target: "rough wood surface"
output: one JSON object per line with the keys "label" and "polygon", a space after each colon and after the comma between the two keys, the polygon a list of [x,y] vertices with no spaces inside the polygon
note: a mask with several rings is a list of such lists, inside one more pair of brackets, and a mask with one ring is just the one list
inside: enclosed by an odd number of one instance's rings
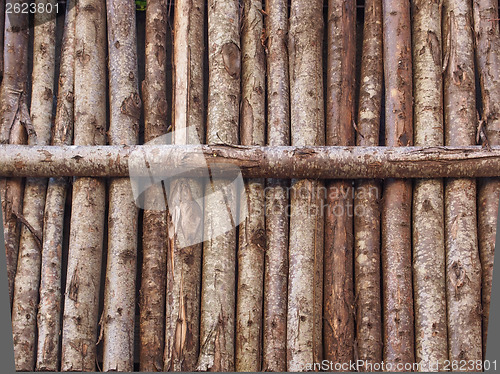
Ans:
{"label": "rough wood surface", "polygon": [[[445,189],[445,230],[447,305],[448,319],[448,344],[450,360],[482,360],[481,278],[481,267],[478,248],[476,206],[476,181],[472,179],[447,179]],[[445,145],[469,145],[475,143],[476,129],[476,98],[474,72],[474,58],[472,16],[472,2],[464,0],[443,0],[443,23],[444,95]]]}
{"label": "rough wood surface", "polygon": [[[235,371],[256,372],[261,370],[262,321],[265,239],[265,218],[264,179],[251,179],[245,181],[245,186],[240,196],[240,215],[246,215],[239,227],[238,254],[238,266],[236,324]],[[265,145],[265,115],[266,109],[265,100],[266,78],[265,54],[261,38],[263,30],[262,0],[244,0],[242,18],[242,78],[241,131],[241,145]]]}
{"label": "rough wood surface", "polygon": [[[134,371],[134,362],[135,299],[137,256],[137,239],[138,209],[135,203],[129,178],[112,179],[109,185],[108,246],[103,314],[101,324],[103,344],[103,371]],[[113,145],[136,144],[138,140],[139,122],[142,106],[139,95],[138,78],[136,27],[136,6],[134,0],[106,0],[107,15],[109,82],[110,120],[108,133],[109,143]]]}
{"label": "rough wood surface", "polygon": [[[65,292],[62,337],[61,371],[94,371],[96,364],[97,329],[99,320],[98,313],[104,227],[106,186],[103,179],[83,177],[73,180],[72,202],[66,288]],[[105,144],[106,116],[106,31],[104,26],[106,22],[105,3],[95,0],[79,0],[76,4],[75,34],[74,113],[74,145],[92,145]]]}
{"label": "rough wood surface", "polygon": [[[236,230],[231,212],[236,212],[237,196],[236,187],[227,180],[217,177],[205,185],[204,245],[203,250],[201,311],[200,334],[200,353],[197,370],[226,371],[234,371],[234,345],[236,296],[235,292],[236,278]],[[238,0],[208,0],[208,60],[209,66],[207,132],[207,143],[239,144],[239,116],[241,61],[240,38],[240,9]],[[216,237],[217,232],[226,232]],[[221,207],[226,214],[221,215]]]}
{"label": "rough wood surface", "polygon": [[[383,359],[387,364],[406,363],[414,363],[414,327],[411,258],[411,212],[412,186],[410,180],[388,179],[384,183],[384,191],[381,220],[382,240],[383,317],[384,339]],[[383,31],[385,90],[386,94],[385,105],[385,140],[387,146],[408,146],[412,144],[413,133],[412,120],[412,69],[410,15],[409,1],[383,0]]]}
{"label": "rough wood surface", "polygon": [[[415,320],[415,345],[416,361],[422,365],[422,370],[428,371],[443,368],[448,357],[447,334],[444,222],[444,195],[442,179],[415,180],[413,200],[413,273]],[[414,100],[414,122],[415,146],[443,146],[442,58],[441,15],[441,2],[415,1],[412,5],[413,16],[412,31],[413,42]]]}
{"label": "rough wood surface", "polygon": [[[492,145],[500,145],[500,40],[499,23],[494,21],[499,19],[498,4],[495,0],[475,0],[473,5],[476,66],[478,70],[482,104],[481,113],[481,119],[485,129],[486,141]],[[478,235],[482,274],[483,360],[485,356],[487,340],[493,266],[500,190],[500,178],[481,180],[478,185]]]}
{"label": "rough wood surface", "polygon": [[3,58],[4,54],[4,39],[5,17],[5,0],[0,0],[0,83],[2,82],[3,76],[4,62]]}
{"label": "rough wood surface", "polygon": [[[168,371],[195,371],[199,352],[200,292],[203,227],[203,181],[185,178],[170,180],[168,227],[169,231],[167,269],[167,294],[164,369]],[[173,52],[174,58],[173,119],[173,144],[199,144],[204,142],[205,132],[204,118],[205,113],[203,92],[204,44],[204,1],[176,2],[174,13],[174,41]]]}
{"label": "rough wood surface", "polygon": [[[354,199],[354,224],[354,272],[356,311],[356,352],[358,358],[372,364],[382,362],[382,346],[381,276],[380,259],[380,199],[381,195],[380,182],[375,180],[357,181]],[[358,117],[356,145],[361,146],[377,146],[379,142],[380,123],[382,106],[383,74],[382,41],[382,0],[367,0],[365,4],[360,82]]]}
{"label": "rough wood surface", "polygon": [[[304,179],[292,181],[292,186],[295,190],[290,199],[289,279],[288,288],[287,334],[287,371],[303,371],[305,362],[320,362],[322,358],[322,327],[323,275],[323,246],[324,218],[323,211],[324,199],[323,195],[324,183],[317,180]],[[325,140],[323,89],[323,69],[322,58],[324,29],[323,14],[323,1],[316,0],[306,3],[295,0],[291,2],[288,41],[290,75],[291,143],[296,146],[311,145],[323,145]]]}
{"label": "rough wood surface", "polygon": [[[353,190],[352,182],[347,180],[337,180],[327,182],[327,206],[325,214],[324,281],[324,358],[335,363],[347,363],[354,360],[354,299],[353,258],[353,216],[351,210],[353,206]],[[328,1],[327,48],[328,57],[327,62],[326,145],[333,146],[341,145],[345,146],[354,145],[355,141],[354,130],[355,63],[356,51],[355,33],[356,23],[356,7],[353,1],[332,0]]]}
{"label": "rough wood surface", "polygon": [[[167,214],[166,209],[157,209],[164,206],[164,194],[162,184],[154,184],[145,193],[145,203],[143,216],[142,253],[143,258],[141,278],[140,299],[140,338],[139,359],[141,371],[161,371],[163,367],[164,341],[165,333],[164,323],[165,311],[167,233]],[[146,12],[145,59],[145,78],[142,84],[142,91],[144,106],[144,142],[158,143],[168,129],[167,113],[166,84],[166,71],[167,17],[168,7],[166,2],[161,0],[150,0],[147,4]]]}
{"label": "rough wood surface", "polygon": [[[286,325],[287,303],[288,253],[288,237],[289,219],[286,211],[289,200],[286,191],[289,185],[289,181],[281,179],[268,179],[266,187],[266,214],[265,218],[266,238],[264,292],[264,305],[262,369],[266,371],[276,371],[281,372],[286,370]],[[267,144],[273,146],[290,144],[289,74],[287,40],[288,26],[288,4],[286,0],[268,0],[266,4],[265,28],[267,39],[267,119]]]}
{"label": "rough wood surface", "polygon": [[[25,123],[30,120],[26,97],[26,87],[28,76],[28,53],[29,23],[28,14],[12,14],[5,18],[4,46],[3,63],[4,63],[2,84],[0,88],[0,144],[23,144],[27,141]],[[22,205],[24,182],[21,178],[6,179],[2,178],[0,182],[0,194],[1,198],[6,259],[9,288],[9,298],[12,303],[14,282],[17,266],[19,246],[19,240],[21,225],[16,215],[22,213]],[[5,4],[21,4],[19,0],[7,0]]]}
{"label": "rough wood surface", "polygon": [[[21,231],[17,269],[14,286],[12,323],[14,342],[14,351],[16,370],[21,371],[31,371],[35,370],[36,352],[36,338],[41,263],[42,235],[47,182],[47,178],[27,178],[24,192],[22,216],[26,223],[22,226]],[[50,145],[54,84],[55,58],[55,36],[56,20],[45,13],[37,13],[35,17],[33,51],[33,60],[31,105],[30,109],[31,117],[31,124],[34,134],[28,138],[28,145]],[[41,3],[54,5],[55,1],[47,0]]]}

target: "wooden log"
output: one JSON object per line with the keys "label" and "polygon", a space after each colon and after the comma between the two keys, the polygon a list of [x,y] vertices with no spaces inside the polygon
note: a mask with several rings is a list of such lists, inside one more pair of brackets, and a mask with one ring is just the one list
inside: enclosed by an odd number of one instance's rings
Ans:
{"label": "wooden log", "polygon": [[[380,261],[380,202],[381,194],[380,181],[373,180],[356,181],[356,191],[354,199],[354,272],[356,310],[356,350],[358,358],[370,364],[382,362],[382,346],[381,274]],[[379,142],[380,125],[382,105],[383,73],[382,43],[383,39],[382,20],[382,0],[367,0],[365,4],[360,84],[358,120],[356,145],[361,146],[377,146]]]}
{"label": "wooden log", "polygon": [[[140,295],[140,338],[139,359],[141,371],[162,371],[163,365],[165,326],[165,310],[167,235],[167,213],[164,201],[164,192],[161,184],[155,184],[145,192],[144,201],[148,203],[144,205],[142,235],[142,265]],[[147,4],[146,12],[145,41],[145,78],[142,84],[142,91],[144,107],[144,143],[159,142],[168,129],[167,110],[167,97],[166,76],[167,54],[166,50],[167,38],[168,7],[166,2],[162,0],[150,0]]]}
{"label": "wooden log", "polygon": [[[28,14],[18,13],[5,18],[3,66],[3,78],[0,90],[0,144],[25,144],[27,140],[26,128],[21,122],[26,123],[30,120],[29,111],[27,105],[28,53],[29,27]],[[8,180],[3,178],[0,182],[0,192],[2,208],[4,236],[6,251],[6,259],[9,288],[9,299],[12,304],[14,282],[17,266],[21,224],[16,215],[22,212],[22,206],[24,183],[23,179],[17,178]],[[13,6],[22,2],[15,0],[7,0],[6,4]]]}
{"label": "wooden log", "polygon": [[[325,185],[322,181],[307,179],[291,181],[291,188],[297,192],[291,194],[290,201],[289,275],[288,282],[287,339],[287,371],[305,371],[305,363],[313,363],[322,361],[323,348],[322,343],[323,266],[324,198],[322,194]],[[291,138],[292,145],[300,146],[309,145],[323,145],[325,140],[323,77],[323,65],[322,60],[324,31],[323,12],[323,1],[315,0],[306,2],[294,0],[291,2],[288,41],[290,78]]]}
{"label": "wooden log", "polygon": [[[345,179],[398,178],[485,177],[500,176],[500,146],[492,146],[490,151],[478,146],[404,147],[306,147],[281,146],[265,147],[255,146],[195,145],[101,146],[59,146],[35,147],[8,145],[0,145],[0,176],[12,177],[29,176],[42,177],[63,176],[122,177],[131,175],[135,178],[154,176],[169,178],[175,176],[206,177],[208,167],[212,175],[235,177],[235,170],[240,170],[244,178],[284,178]],[[149,166],[145,167],[145,158]]]}
{"label": "wooden log", "polygon": [[[95,371],[97,357],[96,346],[99,317],[98,316],[104,228],[106,187],[103,179],[82,177],[75,179],[73,183],[69,246],[62,333],[61,371]],[[79,0],[76,5],[75,34],[74,110],[74,145],[90,145],[105,144],[106,140],[106,44],[106,11],[104,2],[95,0]]]}
{"label": "wooden log", "polygon": [[[405,363],[414,363],[414,327],[411,260],[411,206],[412,188],[411,181],[398,179],[387,179],[384,184],[384,192],[382,204],[382,217],[381,221],[382,239],[383,316],[384,338],[383,360],[388,364]],[[383,0],[384,73],[386,98],[385,115],[386,127],[385,132],[386,146],[408,146],[412,144],[413,133],[412,120],[412,72],[410,7],[408,1]]]}
{"label": "wooden log", "polygon": [[[444,192],[442,179],[424,179],[415,181],[413,199],[413,274],[415,321],[415,346],[416,360],[421,366],[421,371],[434,371],[445,366],[445,362],[448,358],[446,300],[444,226]],[[443,101],[441,37],[441,28],[442,18],[440,2],[419,1],[412,3],[414,17],[412,22],[414,87],[414,122],[415,146],[439,146],[443,144]]]}
{"label": "wooden log", "polygon": [[[23,371],[31,371],[35,370],[36,352],[36,337],[41,263],[42,235],[47,184],[48,180],[44,178],[27,178],[24,192],[22,217],[24,223],[21,231],[17,269],[14,288],[12,322],[16,370]],[[53,101],[56,46],[56,19],[49,13],[36,13],[35,20],[33,50],[33,62],[31,104],[30,108],[31,118],[31,123],[34,133],[28,140],[28,145],[50,145]],[[39,4],[54,6],[55,1],[45,0]]]}
{"label": "wooden log", "polygon": [[[164,371],[195,371],[200,348],[199,341],[201,267],[203,244],[203,198],[203,180],[180,178],[171,180],[168,203],[168,237],[166,315]],[[204,1],[198,0],[187,2],[176,2],[174,11],[173,74],[173,144],[200,144],[204,142],[205,134],[205,109],[203,73],[204,65]]]}
{"label": "wooden log", "polygon": [[[289,181],[278,179],[268,179],[266,187],[266,214],[265,218],[266,236],[264,293],[263,350],[262,370],[282,372],[286,370],[286,329],[287,307],[288,255],[289,220],[286,209],[289,201],[286,191],[289,185]],[[287,41],[288,25],[288,0],[267,0],[266,5],[265,29],[267,38],[267,113],[268,117],[267,136],[267,144],[273,146],[285,146],[290,144],[289,74]]]}
{"label": "wooden log", "polygon": [[[500,145],[500,35],[498,22],[499,16],[497,2],[492,0],[475,0],[473,4],[475,47],[476,45],[476,64],[478,72],[481,91],[481,126],[486,132],[479,134],[482,141],[494,145]],[[482,310],[483,322],[482,326],[483,336],[483,360],[485,359],[487,343],[489,313],[491,296],[491,291],[498,211],[500,195],[500,178],[483,179],[478,182],[478,240],[482,272]]]}
{"label": "wooden log", "polygon": [[[239,226],[237,295],[236,312],[235,371],[252,372],[261,371],[262,357],[262,330],[264,278],[265,228],[265,211],[264,178],[246,180],[240,195],[239,214],[245,217]],[[262,42],[263,25],[262,0],[243,0],[243,7],[241,45],[242,51],[242,101],[240,114],[241,128],[240,142],[244,145],[265,145],[266,120],[265,115],[266,65],[265,54]]]}
{"label": "wooden log", "polygon": [[[445,192],[445,231],[448,332],[449,360],[482,360],[481,279],[481,267],[478,248],[476,202],[476,181],[470,178],[465,179],[450,179],[446,181]],[[472,2],[464,0],[443,0],[443,31],[444,79],[444,96],[445,144],[454,146],[474,144],[476,139],[476,102],[472,16]]]}

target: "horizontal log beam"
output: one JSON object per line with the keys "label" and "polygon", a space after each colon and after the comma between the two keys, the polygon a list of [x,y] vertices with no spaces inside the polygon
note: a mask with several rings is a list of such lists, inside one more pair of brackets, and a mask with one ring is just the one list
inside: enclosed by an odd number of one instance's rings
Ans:
{"label": "horizontal log beam", "polygon": [[212,176],[229,176],[239,169],[244,177],[344,179],[383,178],[489,177],[500,176],[500,147],[492,147],[490,151],[479,146],[461,147],[263,147],[257,146],[195,145],[85,146],[42,146],[0,145],[0,177],[46,177],[67,176],[122,177],[128,176],[166,178],[177,176],[188,176],[193,177],[206,176],[209,169]]}

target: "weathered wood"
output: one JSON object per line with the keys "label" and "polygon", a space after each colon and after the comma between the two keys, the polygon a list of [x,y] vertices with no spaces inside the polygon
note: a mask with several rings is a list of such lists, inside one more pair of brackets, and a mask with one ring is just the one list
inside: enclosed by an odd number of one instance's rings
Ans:
{"label": "weathered wood", "polygon": [[[264,294],[263,351],[263,357],[262,370],[267,371],[274,371],[281,372],[286,371],[286,327],[287,305],[288,253],[289,219],[286,209],[289,201],[286,191],[289,185],[289,181],[277,179],[268,179],[266,187],[266,214],[265,218],[266,236]],[[290,144],[289,72],[287,43],[288,23],[288,0],[267,0],[266,5],[267,17],[264,17],[267,40],[267,116],[267,144],[273,146]]]}
{"label": "weathered wood", "polygon": [[[482,141],[494,145],[500,145],[500,34],[498,20],[499,19],[498,2],[494,0],[474,0],[473,5],[476,66],[479,74],[479,80],[481,91],[481,120],[485,133],[480,135]],[[482,277],[483,359],[485,358],[486,350],[493,269],[500,188],[500,178],[480,180],[478,184],[478,240],[482,272]]]}
{"label": "weathered wood", "polygon": [[[326,179],[406,178],[474,177],[494,177],[500,175],[500,146],[492,146],[490,151],[478,146],[404,147],[305,147],[279,146],[269,147],[251,146],[195,145],[101,146],[67,146],[33,147],[9,145],[0,145],[0,175],[9,177],[30,176],[40,177],[61,176],[124,177],[132,170],[133,177],[147,177],[152,173],[160,177],[184,176],[189,177],[206,176],[206,164],[214,176],[225,175],[235,177],[235,167],[240,169],[244,178],[303,178]],[[150,168],[144,168],[144,155]]]}

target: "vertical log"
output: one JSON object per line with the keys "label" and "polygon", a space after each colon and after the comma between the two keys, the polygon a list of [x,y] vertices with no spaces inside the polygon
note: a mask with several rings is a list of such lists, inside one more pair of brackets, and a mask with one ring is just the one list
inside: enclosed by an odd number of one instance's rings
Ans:
{"label": "vertical log", "polygon": [[[261,351],[264,263],[265,244],[264,189],[264,179],[251,179],[246,181],[245,186],[240,197],[240,214],[246,215],[239,228],[237,297],[236,324],[235,371],[256,372],[261,370]],[[263,25],[262,0],[243,0],[242,30],[242,93],[241,116],[241,145],[265,145],[265,75],[266,71],[264,51],[262,41]]]}
{"label": "vertical log", "polygon": [[[435,370],[443,367],[448,358],[447,339],[444,224],[444,195],[442,179],[431,179],[427,180],[416,180],[413,198],[413,280],[415,304],[415,342],[416,362],[420,363],[423,371]],[[412,3],[413,17],[412,31],[413,45],[414,96],[415,100],[414,117],[415,146],[443,146],[442,58],[441,47],[442,43],[441,32],[441,1],[431,2],[418,0]]]}
{"label": "vertical log", "polygon": [[4,54],[4,39],[5,17],[5,0],[0,0],[0,82],[1,84],[3,78],[4,62],[3,56]]}
{"label": "vertical log", "polygon": [[[383,312],[384,320],[384,360],[387,364],[410,363],[414,361],[414,327],[411,261],[411,210],[412,188],[411,181],[389,179],[384,182],[384,194],[382,206],[382,219],[381,223],[382,235]],[[410,12],[409,1],[383,0],[384,67],[386,100],[386,146],[408,146],[412,144],[413,133],[412,122],[412,74]]]}
{"label": "vertical log", "polygon": [[[292,371],[304,370],[305,363],[321,362],[322,356],[323,244],[324,223],[323,210],[325,189],[322,180],[292,180],[289,253],[289,272],[287,326],[287,370]],[[323,1],[316,0],[306,3],[294,0],[291,4],[289,39],[288,38],[290,77],[291,137],[292,145],[324,145],[323,66],[322,62],[323,44]]]}
{"label": "vertical log", "polygon": [[[481,298],[481,268],[478,249],[477,234],[476,199],[476,181],[472,179],[447,179],[445,189],[445,229],[448,327],[449,360],[482,360]],[[443,13],[444,17],[443,28],[444,79],[445,137],[446,145],[475,145],[476,122],[473,34],[472,25],[472,2],[465,0],[445,0],[443,4]]]}
{"label": "vertical log", "polygon": [[[134,361],[135,297],[135,289],[137,253],[137,228],[138,210],[135,203],[129,178],[117,178],[110,181],[109,191],[108,247],[102,328],[103,334],[103,371],[133,371]],[[108,30],[110,114],[109,141],[111,145],[136,144],[138,139],[139,122],[142,106],[138,90],[138,76],[135,7],[135,0],[106,0]]]}
{"label": "vertical log", "polygon": [[[21,231],[17,269],[14,286],[12,318],[15,364],[18,371],[33,371],[35,367],[36,353],[36,338],[40,275],[42,242],[41,244],[47,182],[47,178],[27,178],[24,192],[23,205],[23,224]],[[31,105],[31,122],[34,133],[28,140],[28,145],[50,145],[54,83],[55,53],[55,31],[56,21],[52,14],[38,12],[35,16]],[[54,1],[48,0],[41,3],[54,5]]]}
{"label": "vertical log", "polygon": [[[164,368],[167,371],[195,371],[199,352],[200,294],[202,245],[203,237],[203,205],[200,198],[203,192],[203,182],[195,179],[180,178],[172,181],[170,185],[168,225],[169,241],[167,267],[167,295]],[[203,81],[204,29],[204,1],[197,0],[185,2],[176,2],[174,11],[173,80],[173,144],[201,144],[205,138],[204,119]]]}
{"label": "vertical log", "polygon": [[[225,371],[234,371],[235,298],[236,242],[236,230],[234,226],[235,217],[229,212],[236,212],[236,189],[234,184],[222,179],[215,179],[205,186],[204,246],[203,250],[200,337],[200,355],[198,363],[198,370]],[[238,0],[208,0],[208,35],[209,69],[207,132],[207,144],[217,143],[237,144],[239,136],[239,115],[241,62],[240,39],[240,9]],[[214,234],[222,231],[226,233],[217,236]],[[221,215],[221,211],[228,213]]]}
{"label": "vertical log", "polygon": [[[263,351],[263,370],[281,372],[286,371],[286,329],[287,305],[288,251],[288,242],[289,222],[287,214],[289,181],[279,179],[268,179],[266,189],[266,216],[265,220],[266,238],[264,292]],[[267,0],[266,5],[266,14],[265,22],[267,42],[267,144],[273,146],[290,144],[289,72],[287,43],[288,25],[288,0]]]}
{"label": "vertical log", "polygon": [[[327,202],[325,225],[324,281],[324,349],[325,359],[338,363],[347,363],[354,360],[354,295],[353,272],[353,189],[352,182],[347,180],[328,181],[327,190]],[[328,0],[328,22],[327,31],[328,43],[326,121],[326,146],[350,146],[355,144],[353,121],[354,123],[354,98],[356,43],[355,39],[356,17],[356,5],[354,1]]]}
{"label": "vertical log", "polygon": [[[381,300],[380,243],[380,199],[381,193],[380,182],[376,180],[365,180],[356,182],[354,217],[354,269],[356,312],[356,350],[358,358],[372,364],[382,362],[382,323]],[[359,100],[357,146],[375,146],[379,144],[379,137],[383,84],[383,59],[382,42],[383,38],[382,19],[382,0],[367,0],[365,4]]]}
{"label": "vertical log", "polygon": [[[62,338],[61,371],[94,371],[96,362],[96,349],[98,318],[98,301],[100,286],[105,210],[105,183],[104,179],[82,177],[74,180],[73,184],[67,276],[65,295]],[[74,145],[94,145],[105,144],[106,116],[106,20],[105,5],[102,1],[92,0],[78,0],[76,4],[75,37],[74,112]]]}
{"label": "vertical log", "polygon": [[[500,145],[500,35],[498,22],[494,22],[499,18],[497,1],[489,0],[474,0],[473,7],[476,53],[476,63],[479,74],[482,100],[481,117],[488,142],[492,145]],[[491,291],[498,210],[500,194],[500,178],[492,178],[478,181],[478,230],[479,248],[482,271],[483,350],[483,360],[486,352]]]}
{"label": "vertical log", "polygon": [[[17,13],[5,17],[4,49],[3,59],[4,63],[3,80],[0,89],[0,143],[25,144],[27,139],[24,123],[29,122],[29,113],[26,100],[26,87],[28,72],[28,55],[29,21],[27,14]],[[19,246],[20,226],[17,215],[22,212],[22,204],[24,184],[22,177],[9,179],[1,178],[0,183],[0,192],[2,207],[4,236],[6,251],[6,258],[9,287],[9,299],[12,303],[15,276],[17,268]],[[21,0],[7,0],[6,4],[10,4],[13,8],[14,4],[21,4]]]}
{"label": "vertical log", "polygon": [[[161,371],[163,367],[165,302],[166,257],[167,249],[167,222],[166,211],[154,209],[164,200],[163,187],[159,184],[155,184],[148,189],[145,194],[145,200],[146,204],[143,216],[143,235],[142,240],[143,254],[140,295],[140,371]],[[142,84],[142,90],[144,105],[144,139],[145,143],[151,142],[167,132],[166,66],[167,24],[167,2],[160,0],[150,0],[147,4],[146,12],[145,59],[145,79]]]}

